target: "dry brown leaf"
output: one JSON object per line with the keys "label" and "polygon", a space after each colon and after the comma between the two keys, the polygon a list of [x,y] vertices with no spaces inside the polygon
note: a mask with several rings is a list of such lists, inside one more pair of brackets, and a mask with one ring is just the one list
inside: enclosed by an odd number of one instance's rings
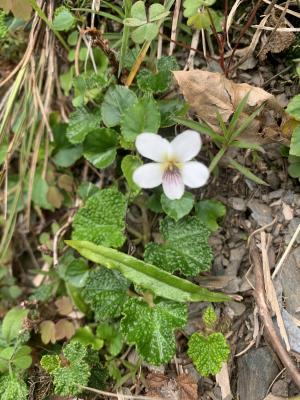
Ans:
{"label": "dry brown leaf", "polygon": [[60,314],[65,316],[69,315],[72,311],[73,310],[73,306],[70,298],[66,296],[63,296],[55,301],[55,304]]}
{"label": "dry brown leaf", "polygon": [[62,174],[64,175],[60,175],[58,179],[58,186],[62,189],[66,190],[67,192],[71,192],[73,191],[74,183],[73,177],[69,176],[70,175]]}
{"label": "dry brown leaf", "polygon": [[39,326],[39,330],[41,335],[41,339],[44,344],[53,343],[53,345],[56,341],[55,330],[55,326],[54,322],[49,320],[44,320]]}
{"label": "dry brown leaf", "polygon": [[[258,132],[262,127],[272,127],[272,134],[278,135],[278,131],[276,131],[276,120],[273,114],[282,113],[282,108],[273,95],[260,88],[244,83],[236,83],[226,78],[220,73],[201,70],[193,70],[189,71],[177,71],[173,72],[175,78],[186,100],[190,105],[192,110],[196,113],[200,120],[205,122],[218,132],[219,126],[216,114],[219,112],[225,122],[227,122],[245,95],[250,92],[247,104],[250,108],[258,107],[266,102],[270,111],[267,115],[263,115],[263,121],[261,116],[253,121],[243,136],[250,140],[254,137],[256,142],[267,142],[269,138],[258,138]],[[241,118],[245,118],[248,115],[244,114]]]}
{"label": "dry brown leaf", "polygon": [[47,193],[47,201],[56,208],[60,208],[63,202],[64,198],[64,197],[59,190],[54,186],[50,186]]}
{"label": "dry brown leaf", "polygon": [[227,363],[223,363],[221,370],[216,376],[216,380],[221,389],[222,400],[231,400],[233,397],[231,391],[230,382]]}
{"label": "dry brown leaf", "polygon": [[56,340],[69,339],[75,334],[75,329],[73,323],[69,321],[66,319],[60,319],[55,325],[55,334]]}
{"label": "dry brown leaf", "polygon": [[177,377],[177,382],[180,392],[180,400],[197,400],[198,398],[198,387],[197,382],[195,382],[191,375],[186,374],[182,374]]}
{"label": "dry brown leaf", "polygon": [[0,7],[4,9],[4,11],[8,12],[11,11],[14,15],[17,18],[24,19],[22,20],[27,20],[31,17],[32,8],[28,1],[21,0],[0,0]]}

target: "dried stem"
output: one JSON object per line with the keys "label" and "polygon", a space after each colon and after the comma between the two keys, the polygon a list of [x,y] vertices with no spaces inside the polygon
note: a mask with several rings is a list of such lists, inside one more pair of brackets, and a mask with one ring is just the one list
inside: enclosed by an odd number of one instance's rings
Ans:
{"label": "dried stem", "polygon": [[253,238],[250,244],[250,255],[254,265],[255,278],[256,284],[254,295],[259,311],[259,313],[263,321],[265,331],[272,345],[274,350],[281,361],[286,368],[291,377],[296,385],[300,390],[300,373],[296,367],[294,363],[287,352],[283,346],[281,341],[278,336],[273,324],[266,302],[264,290],[264,278],[263,274],[261,258]]}

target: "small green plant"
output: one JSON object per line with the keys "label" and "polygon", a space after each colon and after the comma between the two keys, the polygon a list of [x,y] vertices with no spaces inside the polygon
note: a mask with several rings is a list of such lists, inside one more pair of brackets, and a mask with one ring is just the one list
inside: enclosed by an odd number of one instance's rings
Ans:
{"label": "small green plant", "polygon": [[246,167],[240,164],[226,154],[229,148],[233,147],[242,149],[246,149],[264,152],[264,150],[260,145],[238,138],[247,128],[259,113],[261,112],[263,105],[253,112],[241,122],[240,118],[247,103],[249,92],[239,104],[232,116],[228,125],[226,125],[218,111],[217,112],[218,121],[222,134],[217,133],[213,129],[203,122],[196,122],[180,117],[175,117],[174,120],[192,129],[194,129],[204,133],[210,136],[215,145],[219,148],[218,153],[213,158],[208,169],[212,172],[214,171],[221,159],[225,156],[229,166],[242,174],[247,178],[261,185],[267,185],[267,183],[258,177]]}
{"label": "small green plant", "polygon": [[217,373],[221,370],[222,363],[227,361],[230,351],[229,347],[223,334],[219,332],[210,333],[214,330],[215,325],[217,321],[217,317],[212,307],[208,307],[205,311],[203,317],[203,321],[205,326],[204,333],[196,332],[189,338],[188,345],[188,355],[192,360],[197,370],[201,375],[206,376]]}
{"label": "small green plant", "polygon": [[132,5],[131,10],[131,17],[124,20],[124,24],[127,26],[136,28],[132,32],[131,37],[134,42],[140,44],[147,41],[151,41],[157,36],[159,31],[159,27],[162,21],[168,16],[169,12],[164,6],[158,3],[151,4],[147,14],[145,6],[144,1],[137,1]]}
{"label": "small green plant", "polygon": [[79,386],[87,386],[91,373],[91,366],[89,365],[87,360],[88,352],[86,347],[77,341],[73,341],[63,348],[62,356],[56,355],[46,355],[41,358],[41,366],[53,377],[54,393],[62,396],[78,394],[82,392],[82,388]]}
{"label": "small green plant", "polygon": [[31,366],[32,362],[31,352],[32,350],[29,346],[25,344],[29,339],[29,334],[23,326],[25,320],[28,314],[28,310],[17,307],[9,310],[3,319],[0,340],[0,400],[11,400],[18,399],[23,400],[27,399],[28,393],[27,386],[23,379],[25,371]]}
{"label": "small green plant", "polygon": [[209,29],[213,25],[216,32],[222,31],[221,22],[223,16],[211,8],[217,0],[186,0],[183,2],[184,12],[184,16],[189,19],[187,21],[188,26],[190,26],[197,30],[204,29]]}
{"label": "small green plant", "polygon": [[[292,127],[292,133],[288,159],[289,163],[288,171],[290,176],[294,178],[300,178],[300,95],[295,95],[291,100],[288,105],[286,109],[287,114],[289,115],[291,119],[288,124]],[[298,67],[297,72],[300,77],[299,69]]]}

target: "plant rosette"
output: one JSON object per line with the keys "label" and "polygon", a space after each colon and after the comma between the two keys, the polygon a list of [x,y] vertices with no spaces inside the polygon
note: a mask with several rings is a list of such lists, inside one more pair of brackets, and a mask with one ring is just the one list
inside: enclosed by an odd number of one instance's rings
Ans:
{"label": "plant rosette", "polygon": [[191,130],[187,130],[177,136],[170,142],[164,138],[157,134],[149,133],[142,133],[137,136],[135,143],[137,149],[140,154],[154,162],[142,165],[135,170],[133,174],[133,180],[140,188],[149,189],[162,185],[165,194],[170,200],[179,199],[184,195],[185,187],[194,188],[201,187],[207,183],[209,176],[209,170],[203,163],[196,161],[190,161],[199,153],[202,144],[200,136],[198,132]]}

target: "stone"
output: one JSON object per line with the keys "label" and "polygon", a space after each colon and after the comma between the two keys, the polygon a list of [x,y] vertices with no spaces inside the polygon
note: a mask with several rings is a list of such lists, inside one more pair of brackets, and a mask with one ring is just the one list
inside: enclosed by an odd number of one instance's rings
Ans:
{"label": "stone", "polygon": [[253,200],[248,203],[248,206],[252,212],[252,218],[256,221],[259,226],[264,226],[269,224],[273,221],[272,212],[271,208],[267,205],[257,200]]}
{"label": "stone", "polygon": [[282,316],[286,330],[288,337],[291,350],[299,354],[300,354],[300,330],[298,326],[294,323],[293,318],[285,309],[282,309]]}
{"label": "stone", "polygon": [[[300,223],[300,219],[299,217],[295,217],[297,218],[294,218],[289,222],[287,234],[286,232],[285,237],[285,241],[287,245],[289,243],[297,228]],[[296,243],[300,244],[300,236],[299,234],[296,240]]]}
{"label": "stone", "polygon": [[232,197],[228,199],[229,206],[230,205],[234,210],[239,211],[245,211],[246,209],[246,203],[244,199],[237,197]]}
{"label": "stone", "polygon": [[282,287],[284,299],[285,299],[285,307],[289,313],[299,319],[299,315],[297,315],[297,310],[300,306],[300,255],[300,247],[295,248],[288,257],[278,274],[278,279],[280,279]]}
{"label": "stone", "polygon": [[225,274],[226,275],[231,275],[236,276],[244,256],[246,253],[246,245],[242,244],[244,245],[237,247],[230,250],[229,262],[226,269]]}
{"label": "stone", "polygon": [[267,346],[252,350],[251,350],[238,358],[238,367],[237,394],[239,399],[246,400],[262,400],[266,397],[269,387],[279,372],[279,369],[276,363],[273,355]]}
{"label": "stone", "polygon": [[285,399],[288,395],[288,383],[285,379],[281,379],[281,380],[276,381],[273,385],[271,390],[273,395],[278,396],[285,397]]}
{"label": "stone", "polygon": [[246,306],[243,303],[234,301],[231,301],[227,303],[228,312],[231,317],[238,317],[242,315],[246,310]]}
{"label": "stone", "polygon": [[273,191],[268,194],[268,198],[271,200],[278,199],[282,198],[284,191],[283,189],[279,189],[274,191]]}

